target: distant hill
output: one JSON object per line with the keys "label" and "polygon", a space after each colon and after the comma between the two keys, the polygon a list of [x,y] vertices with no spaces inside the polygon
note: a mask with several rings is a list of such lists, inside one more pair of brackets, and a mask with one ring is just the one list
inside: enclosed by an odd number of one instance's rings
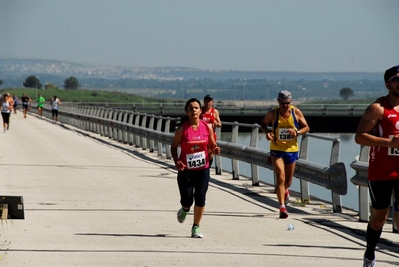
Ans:
{"label": "distant hill", "polygon": [[350,87],[355,93],[355,98],[362,98],[373,97],[381,94],[383,87],[382,73],[354,72],[285,72],[217,70],[204,70],[186,67],[165,67],[149,68],[87,65],[55,60],[24,59],[0,58],[0,78],[3,82],[1,88],[12,88],[21,87],[26,78],[31,75],[38,76],[42,84],[51,83],[61,88],[68,77],[73,76],[78,79],[82,89],[115,90],[156,97],[173,98],[201,97],[205,94],[212,94],[219,99],[244,100],[255,99],[253,100],[273,99],[277,92],[281,90],[289,90],[295,93],[295,98],[312,99],[339,98],[339,90],[344,87]]}
{"label": "distant hill", "polygon": [[22,59],[2,58],[0,61],[0,77],[13,76],[41,75],[39,74],[61,76],[66,77],[73,76],[79,79],[86,79],[90,78],[97,79],[111,79],[115,80],[122,79],[153,79],[160,80],[203,79],[222,80],[237,79],[241,80],[245,79],[288,80],[331,80],[335,81],[340,80],[382,80],[382,73],[358,72],[273,72],[260,71],[208,70],[203,70],[185,67],[161,67],[153,68],[131,67],[103,66],[95,66],[78,64],[64,61],[52,60]]}

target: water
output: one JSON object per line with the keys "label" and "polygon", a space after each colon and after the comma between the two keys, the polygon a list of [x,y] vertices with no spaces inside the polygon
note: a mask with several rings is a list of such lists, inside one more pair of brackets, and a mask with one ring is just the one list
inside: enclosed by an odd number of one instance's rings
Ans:
{"label": "water", "polygon": [[[342,204],[344,207],[358,211],[359,207],[358,196],[358,188],[349,181],[355,174],[355,170],[350,167],[351,164],[360,151],[360,146],[354,142],[354,134],[340,133],[342,134],[332,133],[323,133],[319,135],[322,135],[337,138],[341,141],[339,161],[345,163],[348,182],[348,190],[346,195],[342,196]],[[309,145],[308,160],[314,162],[325,165],[329,165],[332,142],[313,138],[310,138]],[[326,201],[331,202],[331,195],[330,191],[320,186],[310,183],[309,182],[310,194],[314,197],[316,197]],[[263,167],[259,167],[260,180],[269,184],[274,184],[273,171]],[[249,163],[239,162],[239,169],[240,175],[251,177],[251,168]],[[263,134],[259,134],[258,147],[269,151],[269,140],[268,142]],[[238,139],[238,143],[249,146],[250,138],[250,133],[240,133]],[[231,160],[227,158],[222,158],[222,168],[227,171],[231,171]],[[290,189],[293,191],[300,192],[300,187],[299,180],[294,177],[292,185]],[[231,135],[230,133],[222,133],[220,139],[224,141],[230,141]]]}

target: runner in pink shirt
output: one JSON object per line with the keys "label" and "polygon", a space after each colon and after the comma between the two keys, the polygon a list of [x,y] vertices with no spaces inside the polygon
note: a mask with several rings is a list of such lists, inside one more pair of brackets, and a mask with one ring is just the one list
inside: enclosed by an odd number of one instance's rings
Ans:
{"label": "runner in pink shirt", "polygon": [[[202,238],[203,236],[199,227],[200,222],[204,213],[205,207],[206,194],[208,187],[210,177],[209,170],[209,159],[213,154],[220,155],[220,149],[217,145],[214,136],[213,129],[204,121],[200,119],[201,109],[201,104],[198,99],[192,98],[186,102],[185,111],[187,115],[186,119],[178,128],[175,133],[173,141],[171,145],[171,154],[178,172],[177,180],[179,188],[181,208],[177,214],[177,219],[180,223],[184,222],[189,211],[195,200],[194,211],[194,218],[191,232],[191,236],[195,238]],[[179,157],[177,150],[180,145],[181,151]]]}

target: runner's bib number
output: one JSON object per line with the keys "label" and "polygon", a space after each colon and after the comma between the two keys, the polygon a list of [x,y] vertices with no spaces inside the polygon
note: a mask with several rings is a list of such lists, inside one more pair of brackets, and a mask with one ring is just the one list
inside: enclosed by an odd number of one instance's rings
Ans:
{"label": "runner's bib number", "polygon": [[192,169],[196,168],[205,167],[206,165],[206,161],[205,152],[203,151],[201,152],[194,153],[192,154],[188,154],[186,155],[187,167],[188,169]]}
{"label": "runner's bib number", "polygon": [[[399,149],[395,148],[388,148],[388,155],[391,156],[399,156]],[[393,138],[394,136],[395,135],[390,135],[389,138]]]}
{"label": "runner's bib number", "polygon": [[296,137],[292,135],[291,135],[288,128],[279,128],[278,136],[278,140],[283,141],[287,141],[292,140]]}

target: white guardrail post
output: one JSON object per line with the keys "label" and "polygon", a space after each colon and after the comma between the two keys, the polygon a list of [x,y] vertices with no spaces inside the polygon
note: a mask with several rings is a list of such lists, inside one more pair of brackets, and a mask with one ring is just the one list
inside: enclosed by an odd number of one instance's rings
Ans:
{"label": "white guardrail post", "polygon": [[[306,160],[308,160],[308,151],[310,135],[302,135],[301,138],[300,144],[299,159]],[[303,202],[310,200],[310,195],[309,182],[305,180],[301,179],[300,180],[300,190],[302,203]]]}
{"label": "white guardrail post", "polygon": [[[220,156],[214,156],[215,168],[215,174],[217,175],[221,175],[222,173],[222,161]],[[218,127],[216,129],[216,136],[220,138],[221,134],[221,129],[222,128]]]}
{"label": "white guardrail post", "polygon": [[353,161],[350,165],[356,172],[354,176],[350,180],[353,184],[357,186],[358,190],[359,200],[359,221],[369,221],[370,211],[369,196],[367,180],[368,174],[368,160],[369,146],[361,146],[359,155],[357,160]]}
{"label": "white guardrail post", "polygon": [[[251,130],[250,147],[252,147],[256,148],[258,144],[258,140],[259,130],[260,126],[258,124],[254,124]],[[257,186],[259,186],[259,166],[256,164],[251,164],[251,165],[252,185]]]}
{"label": "white guardrail post", "polygon": [[[238,122],[234,122],[232,126],[232,132],[231,139],[231,143],[237,144],[238,138],[239,128],[239,124]],[[232,168],[232,172],[233,180],[238,180],[239,178],[239,169],[238,160],[231,158]]]}

